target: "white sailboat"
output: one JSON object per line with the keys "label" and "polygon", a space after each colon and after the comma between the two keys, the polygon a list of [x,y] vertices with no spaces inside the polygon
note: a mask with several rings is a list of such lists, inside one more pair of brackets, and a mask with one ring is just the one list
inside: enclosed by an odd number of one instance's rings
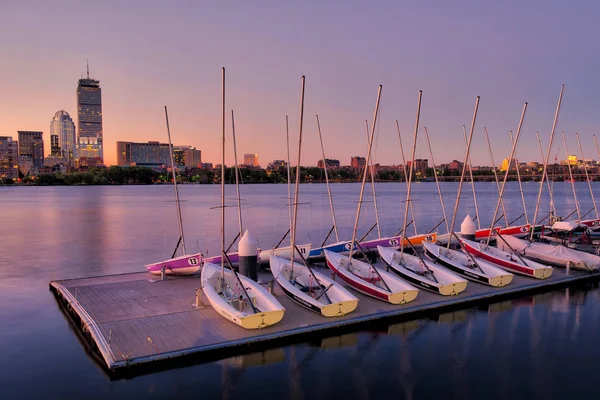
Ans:
{"label": "white sailboat", "polygon": [[223,98],[222,131],[221,197],[221,216],[222,220],[221,239],[221,266],[211,263],[205,263],[202,270],[201,279],[204,294],[215,311],[232,322],[246,329],[258,329],[267,327],[277,323],[283,318],[285,309],[276,298],[258,283],[247,277],[241,276],[231,268],[226,270],[224,262],[227,257],[225,247],[225,203],[224,183],[225,173],[225,68],[222,68],[222,94]]}
{"label": "white sailboat", "polygon": [[352,294],[337,282],[314,270],[307,265],[293,261],[296,250],[295,244],[298,207],[298,200],[300,177],[300,166],[303,122],[305,78],[303,75],[302,82],[300,121],[296,175],[293,216],[291,223],[291,253],[289,261],[274,255],[270,255],[270,269],[274,278],[287,296],[301,306],[327,317],[342,316],[354,310],[358,304],[358,298]]}

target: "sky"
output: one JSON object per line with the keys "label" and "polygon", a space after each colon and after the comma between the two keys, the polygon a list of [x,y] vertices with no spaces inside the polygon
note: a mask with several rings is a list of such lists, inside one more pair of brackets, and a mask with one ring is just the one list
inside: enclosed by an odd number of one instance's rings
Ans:
{"label": "sky", "polygon": [[436,164],[465,159],[463,124],[470,128],[476,97],[480,96],[471,154],[473,165],[492,165],[483,129],[488,128],[496,164],[510,155],[509,129],[516,132],[524,102],[528,104],[516,154],[521,162],[542,161],[534,131],[538,130],[546,152],[561,86],[565,87],[551,159],[566,159],[560,132],[565,131],[569,153],[580,155],[574,134],[579,131],[585,158],[600,159],[593,137],[600,123],[600,54],[597,50],[599,3],[594,1],[442,1],[228,1],[60,1],[0,0],[0,136],[17,136],[17,130],[43,130],[46,150],[49,154],[49,124],[55,112],[64,108],[76,120],[76,88],[89,60],[90,76],[99,80],[102,88],[105,163],[116,164],[116,141],[167,141],[164,106],[168,107],[172,138],[175,145],[192,145],[202,151],[202,162],[221,163],[221,67],[226,67],[227,165],[233,164],[231,113],[234,109],[238,157],[241,162],[245,153],[256,153],[263,168],[274,159],[286,159],[285,115],[289,115],[292,163],[296,163],[300,109],[301,76],[306,76],[301,165],[314,165],[322,158],[315,118],[319,114],[326,157],[348,165],[352,156],[367,156],[365,120],[372,121],[378,85],[383,86],[372,156],[374,162],[386,165],[402,163],[395,123],[398,119],[406,156],[411,158],[418,93],[422,89],[423,95],[415,158],[430,158],[423,128],[427,126]]}

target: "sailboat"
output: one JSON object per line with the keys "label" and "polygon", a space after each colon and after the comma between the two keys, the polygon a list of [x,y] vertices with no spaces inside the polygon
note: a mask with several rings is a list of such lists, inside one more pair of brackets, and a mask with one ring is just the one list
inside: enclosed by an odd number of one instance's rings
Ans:
{"label": "sailboat", "polygon": [[[407,254],[404,250],[403,244],[398,251],[380,246],[376,247],[382,260],[388,267],[394,273],[417,287],[442,295],[456,295],[465,290],[467,286],[467,281],[442,267],[437,266],[432,262],[423,258],[414,250],[415,255]],[[409,206],[412,200],[410,199],[412,178],[415,160],[415,155],[417,140],[422,93],[420,90],[419,94],[411,160],[411,164],[408,176],[407,194],[405,203],[404,222],[404,230],[406,231]],[[479,100],[478,96],[475,111],[476,113]]]}
{"label": "sailboat", "polygon": [[305,77],[302,75],[302,87],[299,136],[294,201],[292,224],[290,228],[291,238],[291,253],[289,261],[276,255],[270,255],[270,269],[274,278],[287,296],[301,306],[327,317],[342,316],[354,310],[358,304],[358,299],[340,284],[313,269],[307,265],[301,264],[293,260],[296,250],[295,246],[298,206],[298,200],[300,177],[300,167],[304,102]]}
{"label": "sailboat", "polygon": [[[180,235],[177,245],[170,259],[145,265],[146,270],[154,274],[161,274],[163,270],[169,275],[186,275],[193,274],[199,271],[202,263],[203,253],[187,254],[186,251],[179,197],[177,186],[176,169],[174,161],[167,108],[165,105],[165,113],[169,145],[170,157],[174,188],[176,201],[176,205]],[[175,256],[180,243],[184,254],[180,256],[176,257]]]}
{"label": "sailboat", "polygon": [[224,263],[227,258],[225,246],[225,193],[224,189],[225,173],[225,68],[222,68],[222,101],[223,105],[222,122],[222,152],[221,175],[221,252],[222,256],[220,266],[213,263],[205,262],[202,269],[201,280],[204,294],[215,311],[225,318],[246,329],[261,329],[277,323],[283,318],[285,309],[272,294],[258,283],[245,276],[241,276],[235,272],[230,263],[230,269],[226,269]]}
{"label": "sailboat", "polygon": [[[513,275],[483,260],[477,260],[466,251],[460,251],[445,247],[432,243],[423,243],[425,254],[435,262],[453,272],[470,280],[496,287],[504,286],[510,283],[513,279]],[[452,229],[448,225],[446,213],[440,186],[435,172],[435,180],[443,216],[447,231],[451,233]],[[426,126],[424,129],[434,170],[435,171],[435,163]],[[456,199],[457,204],[455,209],[458,209],[458,204],[460,197],[460,190]],[[461,175],[461,181],[465,177]],[[473,223],[469,216],[469,222]],[[472,224],[472,230],[476,229]],[[461,232],[465,230],[461,226]],[[469,146],[469,140],[466,145]]]}
{"label": "sailboat", "polygon": [[[553,268],[530,260],[526,262],[521,255],[514,251],[508,252],[493,247],[488,243],[492,233],[490,230],[487,243],[477,242],[461,237],[461,241],[465,250],[472,254],[510,271],[540,279],[545,279],[551,276]],[[513,142],[508,164],[510,166],[513,160],[527,107],[527,103],[525,103],[522,112],[515,138]],[[496,219],[503,196],[509,172],[509,168],[507,168],[492,220],[492,224]],[[500,240],[506,243],[503,234],[497,234],[497,242]],[[537,218],[537,209],[533,221]]]}
{"label": "sailboat", "polygon": [[378,112],[382,87],[380,84],[376,103],[363,176],[352,239],[349,245],[350,254],[348,256],[326,250],[323,250],[328,267],[338,276],[356,290],[372,297],[394,304],[403,304],[414,300],[418,294],[418,289],[395,276],[367,262],[357,260],[352,257],[355,248],[356,236],[367,173],[367,167],[369,163]]}

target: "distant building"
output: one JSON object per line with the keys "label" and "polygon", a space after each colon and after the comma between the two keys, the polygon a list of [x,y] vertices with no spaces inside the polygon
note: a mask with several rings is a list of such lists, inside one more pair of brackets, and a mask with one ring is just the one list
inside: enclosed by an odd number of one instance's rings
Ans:
{"label": "distant building", "polygon": [[329,169],[333,169],[340,168],[340,161],[336,159],[325,159],[324,163],[322,158],[318,162],[317,167],[320,168],[324,168],[325,164]]}
{"label": "distant building", "polygon": [[244,154],[244,161],[243,165],[254,167],[259,167],[258,156],[258,154]]}
{"label": "distant building", "polygon": [[51,154],[49,156],[45,157],[44,164],[45,167],[53,167],[57,165],[68,165],[68,164],[67,160],[61,155],[59,154],[55,155]]}
{"label": "distant building", "polygon": [[[86,157],[86,164],[92,162],[99,165],[104,164],[103,151],[103,133],[102,112],[101,89],[98,80],[90,79],[88,67],[87,74],[87,78],[83,78],[78,81],[77,92],[77,136],[76,157]],[[92,158],[97,158],[97,160],[91,161]]]}
{"label": "distant building", "polygon": [[68,164],[74,164],[74,161],[77,156],[76,147],[76,131],[74,122],[68,113],[61,109],[60,111],[56,112],[50,124],[51,146],[51,155],[60,155],[66,160]]}
{"label": "distant building", "polygon": [[28,156],[32,158],[34,168],[41,168],[44,164],[44,151],[43,132],[35,131],[18,131],[18,140],[19,156]]}
{"label": "distant building", "polygon": [[18,172],[18,141],[13,141],[13,137],[0,136],[0,179],[4,178],[13,179],[17,179],[19,175]]}
{"label": "distant building", "polygon": [[[502,161],[500,170],[503,171],[509,170],[509,160],[510,159],[506,158]],[[516,170],[518,162],[518,160],[514,159],[513,159],[510,165],[510,170],[514,169]]]}
{"label": "distant building", "polygon": [[[171,166],[169,144],[152,141],[145,143],[125,142],[117,141],[117,165],[122,166],[129,166],[133,165],[155,167],[163,165],[167,166]],[[182,167],[186,166],[191,167],[201,164],[201,152],[190,146],[173,146],[174,161],[177,166]]]}
{"label": "distant building", "polygon": [[463,163],[459,161],[455,160],[451,161],[453,162],[448,163],[447,168],[450,170],[455,170],[462,171],[463,167]]}
{"label": "distant building", "polygon": [[351,164],[350,166],[355,169],[363,169],[366,163],[366,159],[363,157],[358,156],[355,156],[351,157]]}
{"label": "distant building", "polygon": [[190,148],[185,151],[184,156],[184,163],[185,167],[200,167],[202,163],[201,160],[201,151],[194,148]]}
{"label": "distant building", "polygon": [[575,166],[579,164],[579,163],[578,159],[576,155],[568,155],[567,160],[566,160],[571,166]]}
{"label": "distant building", "polygon": [[41,166],[36,169],[34,169],[34,163],[32,157],[31,157],[27,155],[19,155],[18,158],[19,171],[25,176],[30,175],[34,175],[44,166]]}
{"label": "distant building", "polygon": [[[415,164],[413,169],[413,173],[418,176],[423,177],[427,176],[426,175],[426,171],[428,168],[428,160],[426,159],[415,159]],[[408,171],[410,170],[411,162],[412,161],[408,161],[406,166]]]}

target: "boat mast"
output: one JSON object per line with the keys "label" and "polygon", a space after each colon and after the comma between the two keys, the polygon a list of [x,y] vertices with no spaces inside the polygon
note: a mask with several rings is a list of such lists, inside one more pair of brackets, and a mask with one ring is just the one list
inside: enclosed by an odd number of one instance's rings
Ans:
{"label": "boat mast", "polygon": [[353,232],[352,240],[350,246],[349,263],[351,263],[354,250],[354,244],[356,240],[356,236],[363,196],[367,173],[367,169],[366,167],[369,163],[374,133],[377,120],[378,113],[380,100],[382,89],[382,85],[379,85],[373,121],[369,141],[366,161],[363,175],[356,216]]}
{"label": "boat mast", "polygon": [[[492,164],[493,171],[497,187],[498,194],[500,194],[500,186],[497,173],[496,171],[496,167],[489,138],[488,132],[486,127],[484,127],[484,131],[485,133]],[[506,212],[505,205],[503,199],[501,201],[501,205],[506,225],[507,228],[509,225],[508,217]]]}
{"label": "boat mast", "polygon": [[465,156],[458,190],[454,208],[452,220],[449,233],[450,233],[450,237],[448,241],[447,247],[449,250],[452,240],[452,236],[454,232],[454,227],[456,219],[462,186],[464,180],[464,176],[466,171],[467,162],[469,155],[470,148],[476,120],[480,98],[480,96],[477,96],[473,115],[472,120],[469,136],[467,143],[466,152]]}
{"label": "boat mast", "polygon": [[[546,179],[547,189],[548,187],[550,199],[551,213],[556,216],[556,211],[553,199],[553,191],[550,185],[550,183],[549,179]],[[538,131],[536,131],[536,136],[538,143],[538,145],[542,159],[543,160],[545,159],[541,142]],[[536,224],[536,221],[533,221],[534,224]],[[546,173],[545,177],[548,178]]]}
{"label": "boat mast", "polygon": [[[555,131],[558,120],[558,116],[562,99],[564,88],[564,83],[561,87],[561,89],[555,114],[547,153],[546,153],[541,182],[540,183],[540,187],[538,192],[538,196],[533,220],[534,224],[536,223],[539,206],[543,189],[543,184],[545,176],[546,176],[547,166],[551,150]],[[531,230],[530,237],[530,241],[532,241],[535,230],[535,225]]]}
{"label": "boat mast", "polygon": [[290,264],[291,267],[290,278],[293,278],[293,269],[295,256],[296,224],[298,209],[298,199],[300,178],[301,176],[300,171],[301,151],[302,135],[303,123],[304,103],[305,81],[305,76],[303,75],[301,79],[301,99],[300,116],[299,129],[298,150],[297,163],[295,187],[294,198],[294,212],[292,224],[291,237],[291,246],[292,254]]}
{"label": "boat mast", "polygon": [[223,284],[225,284],[224,259],[226,255],[225,252],[225,188],[224,184],[225,180],[225,125],[226,121],[225,112],[225,68],[222,66],[222,152],[221,175],[221,258],[221,263]]}
{"label": "boat mast", "polygon": [[239,186],[239,174],[240,174],[238,166],[237,157],[237,151],[235,130],[234,113],[231,109],[232,126],[233,142],[234,151],[235,173],[236,191],[238,207],[239,234],[241,239],[243,232],[242,215],[241,206],[241,200]]}
{"label": "boat mast", "polygon": [[180,233],[180,237],[182,246],[183,254],[187,254],[185,244],[183,227],[182,222],[182,217],[181,213],[179,196],[178,192],[175,166],[173,154],[173,148],[171,138],[167,107],[168,106],[164,106],[165,110],[166,123],[168,135],[170,156],[171,165],[173,178],[173,182],[176,201],[178,221]]}
{"label": "boat mast", "polygon": [[504,178],[501,189],[492,220],[492,224],[489,231],[486,246],[489,246],[490,241],[492,233],[494,230],[493,222],[496,220],[497,214],[499,209],[500,199],[502,199],[510,169],[513,160],[522,126],[528,103],[525,101],[516,134],[515,139],[512,144],[511,153],[509,158],[508,165]]}
{"label": "boat mast", "polygon": [[[477,222],[478,229],[481,229],[479,212],[478,211],[478,205],[477,200],[472,171],[472,165],[470,156],[469,155],[468,160],[469,173],[470,177],[472,190],[475,210]],[[463,131],[465,142],[466,145],[468,140],[467,137],[466,128],[464,124],[463,127]],[[492,224],[494,223],[493,221]]]}
{"label": "boat mast", "polygon": [[587,165],[585,164],[585,160],[584,155],[580,141],[578,133],[575,133],[576,138],[578,143],[578,147],[579,147],[582,159],[584,164],[584,168],[586,177],[586,181],[587,181],[593,205],[597,220],[599,217],[600,219],[593,192],[590,180],[589,175],[587,171]]}
{"label": "boat mast", "polygon": [[[406,164],[405,157],[403,149],[403,145],[400,132],[399,124],[398,120],[396,120],[396,124],[399,141],[400,147],[400,151],[402,159],[402,166],[405,179],[405,182],[408,183],[408,178]],[[414,234],[417,235],[417,230],[415,220],[414,209],[412,203],[410,204],[410,208],[412,219],[412,223],[414,230]],[[402,236],[406,236],[406,231],[405,233],[403,228],[402,232]]]}
{"label": "boat mast", "polygon": [[327,165],[325,156],[321,130],[320,125],[319,117],[320,116],[316,115],[316,119],[321,148],[322,152],[324,171],[326,182],[327,191],[329,199],[330,207],[332,216],[334,232],[335,234],[336,242],[340,242],[339,241],[337,226],[332,198],[329,182],[328,176]]}
{"label": "boat mast", "polygon": [[411,190],[412,176],[414,168],[414,163],[417,140],[418,131],[420,116],[421,105],[422,97],[422,90],[419,90],[418,99],[415,127],[413,141],[413,145],[411,157],[411,164],[409,172],[408,182],[407,187],[407,194],[404,215],[404,232],[401,239],[400,249],[400,253],[403,254],[404,243],[407,236],[406,233],[407,220],[408,216],[409,204],[412,201],[410,197]]}
{"label": "boat mast", "polygon": [[565,152],[566,156],[570,180],[572,188],[575,204],[578,220],[581,220],[581,216],[579,204],[577,197],[576,191],[573,178],[571,164],[569,160],[569,155],[566,141],[564,132],[561,132],[562,136],[563,142],[565,148]]}
{"label": "boat mast", "polygon": [[450,233],[445,207],[439,182],[437,175],[437,171],[431,147],[427,128],[424,127],[426,138],[428,145],[430,156],[432,163],[436,185],[439,197],[444,220],[446,227],[448,233]]}
{"label": "boat mast", "polygon": [[[522,184],[519,165],[517,155],[515,152],[515,163],[517,176],[522,202],[525,217],[526,221],[526,224],[529,225],[529,222],[527,210]],[[512,130],[509,132],[511,143],[512,145],[513,139],[513,135]]]}
{"label": "boat mast", "polygon": [[293,212],[292,208],[291,187],[290,161],[289,131],[288,117],[286,114],[286,135],[287,157],[287,179],[288,201],[288,208],[290,228],[290,233],[292,228]]}
{"label": "boat mast", "polygon": [[[378,238],[379,240],[381,237],[381,235],[379,219],[378,206],[376,192],[374,177],[374,166],[371,158],[370,166],[365,165],[365,168],[370,167],[371,183],[374,202],[375,215],[377,228]],[[369,140],[369,129],[367,120],[365,120],[365,124],[366,130],[367,140]]]}

